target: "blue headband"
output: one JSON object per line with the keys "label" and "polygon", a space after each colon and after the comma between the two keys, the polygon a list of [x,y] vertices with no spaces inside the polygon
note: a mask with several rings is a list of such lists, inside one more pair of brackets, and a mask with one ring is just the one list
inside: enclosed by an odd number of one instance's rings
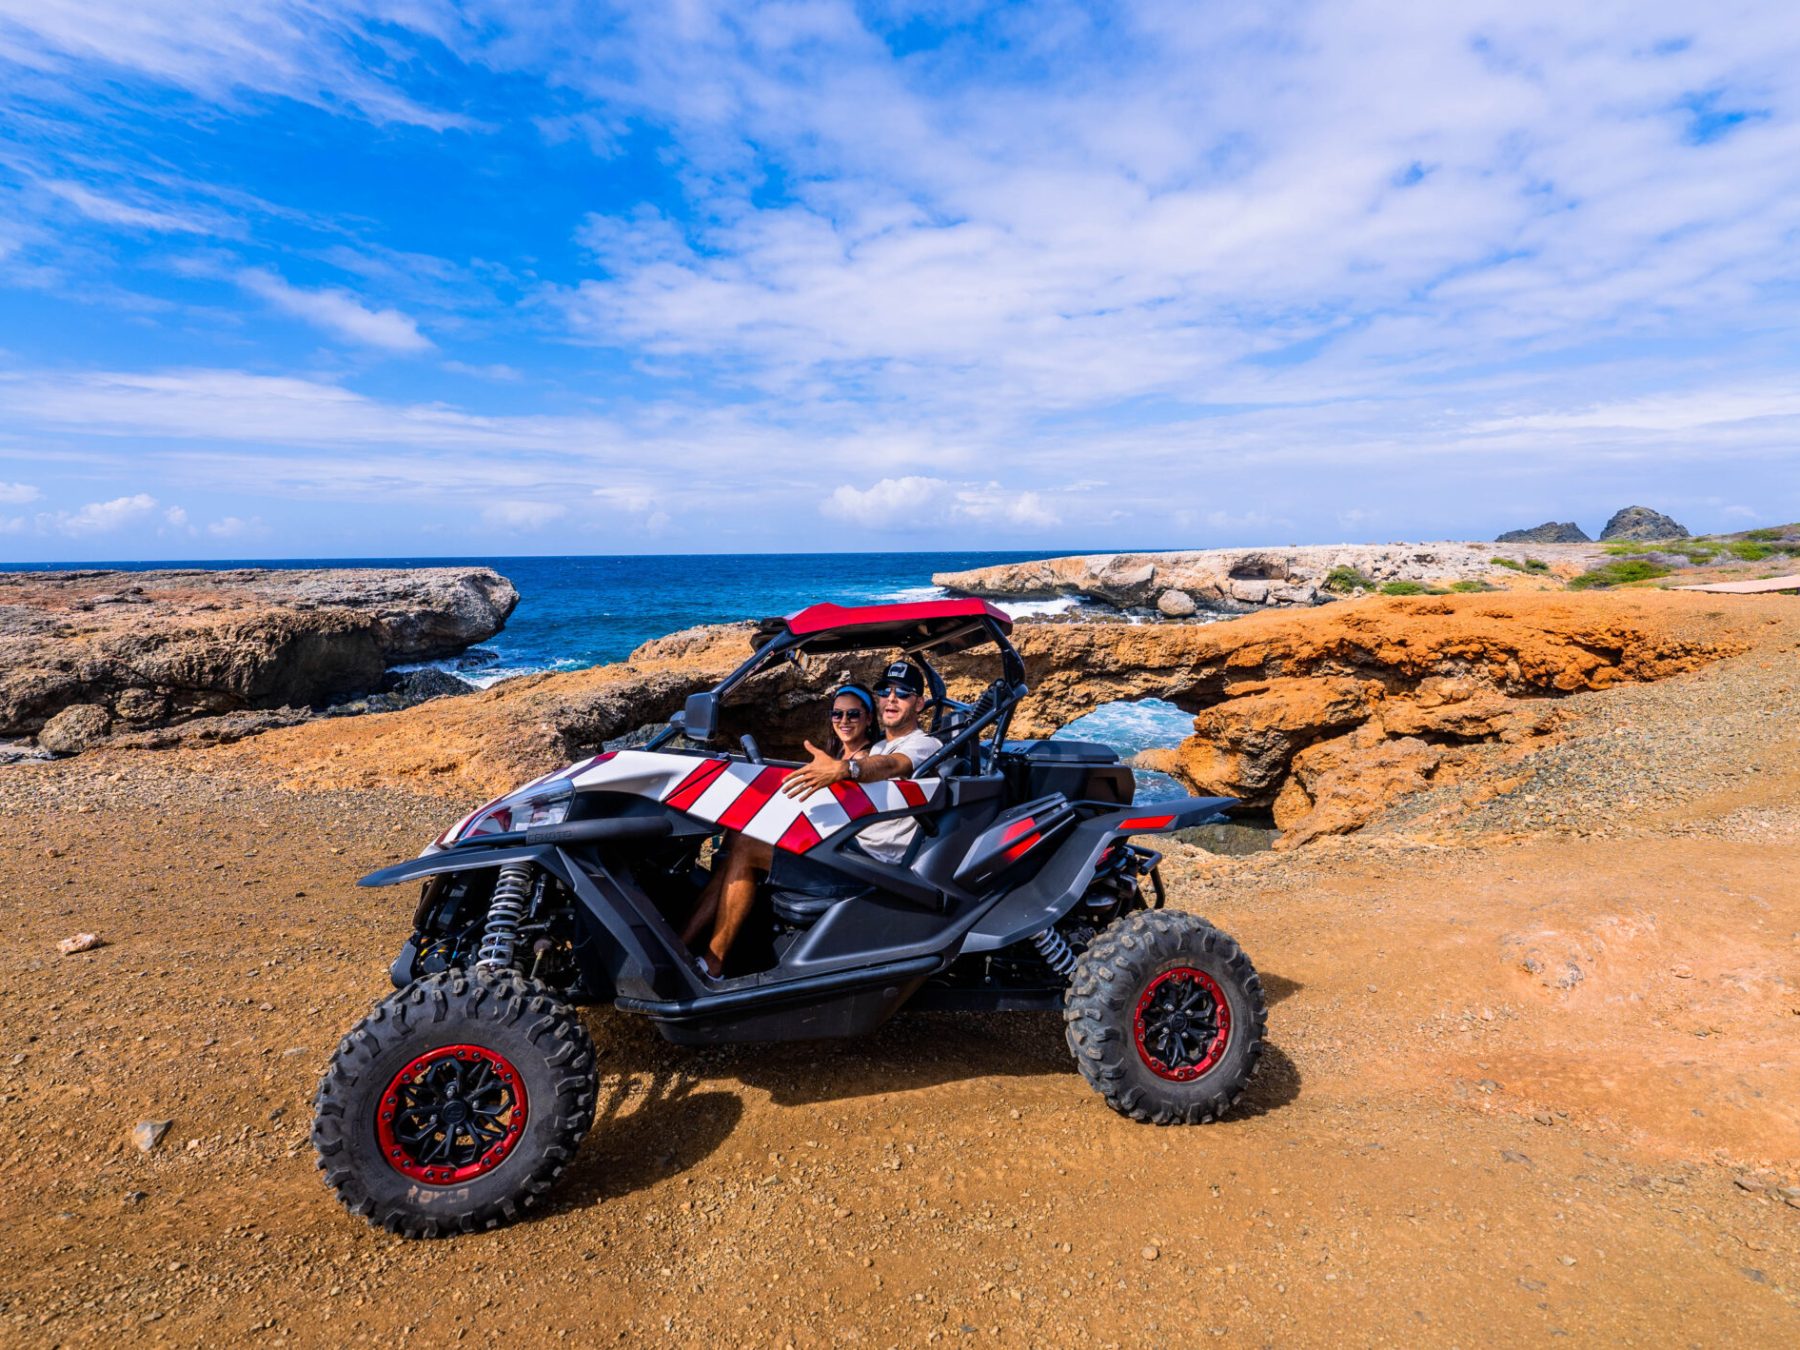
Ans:
{"label": "blue headband", "polygon": [[832,699],[848,694],[856,698],[864,705],[867,712],[872,718],[875,714],[875,708],[871,696],[857,685],[845,685],[833,692]]}

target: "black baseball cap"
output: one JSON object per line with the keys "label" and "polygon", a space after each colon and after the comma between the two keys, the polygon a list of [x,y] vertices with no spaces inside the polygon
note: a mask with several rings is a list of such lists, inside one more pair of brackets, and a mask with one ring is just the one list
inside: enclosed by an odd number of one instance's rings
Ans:
{"label": "black baseball cap", "polygon": [[879,693],[888,686],[893,686],[913,694],[922,693],[926,686],[926,682],[922,672],[918,666],[906,660],[898,660],[891,664],[876,685],[876,692]]}

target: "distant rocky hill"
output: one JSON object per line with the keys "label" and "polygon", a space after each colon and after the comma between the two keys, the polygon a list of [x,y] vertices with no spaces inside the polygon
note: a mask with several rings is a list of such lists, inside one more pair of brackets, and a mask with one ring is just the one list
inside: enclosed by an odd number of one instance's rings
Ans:
{"label": "distant rocky hill", "polygon": [[1505,543],[1589,543],[1594,541],[1574,522],[1547,522],[1536,527],[1506,531],[1496,537],[1496,542]]}
{"label": "distant rocky hill", "polygon": [[[1689,531],[1670,517],[1644,506],[1628,506],[1614,513],[1598,537],[1601,542],[1623,541],[1634,542],[1688,538]],[[1555,522],[1551,521],[1534,527],[1503,532],[1495,538],[1498,543],[1584,543],[1593,541],[1575,522]]]}

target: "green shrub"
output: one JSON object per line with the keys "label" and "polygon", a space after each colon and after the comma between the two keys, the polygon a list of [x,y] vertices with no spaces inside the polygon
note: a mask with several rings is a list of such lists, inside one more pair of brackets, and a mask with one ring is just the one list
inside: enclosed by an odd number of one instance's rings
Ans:
{"label": "green shrub", "polygon": [[1548,573],[1549,564],[1542,559],[1528,558],[1522,562],[1508,558],[1496,556],[1489,560],[1491,565],[1518,572],[1539,574]]}
{"label": "green shrub", "polygon": [[1323,589],[1338,594],[1349,594],[1358,589],[1368,591],[1375,589],[1375,582],[1355,568],[1345,565],[1339,565],[1329,571],[1321,584]]}
{"label": "green shrub", "polygon": [[1581,590],[1597,587],[1607,587],[1644,581],[1669,574],[1672,569],[1664,565],[1643,559],[1629,559],[1605,564],[1570,580],[1568,584],[1570,589]]}
{"label": "green shrub", "polygon": [[1509,570],[1521,572],[1526,570],[1523,564],[1513,559],[1496,556],[1490,559],[1490,565],[1501,567]]}
{"label": "green shrub", "polygon": [[1544,574],[1549,572],[1549,564],[1544,560],[1536,558],[1526,558],[1524,564],[1524,569],[1531,573]]}
{"label": "green shrub", "polygon": [[1415,581],[1405,580],[1388,581],[1380,586],[1380,592],[1385,595],[1396,596],[1411,596],[1428,594],[1432,592],[1423,584]]}
{"label": "green shrub", "polygon": [[1744,539],[1760,542],[1780,542],[1784,539],[1783,531],[1779,529],[1764,527],[1745,532]]}
{"label": "green shrub", "polygon": [[1470,593],[1489,592],[1497,589],[1483,581],[1475,579],[1463,579],[1452,583],[1448,589],[1453,593]]}
{"label": "green shrub", "polygon": [[1726,548],[1730,554],[1740,560],[1752,562],[1763,560],[1781,551],[1767,543],[1748,539],[1727,541]]}

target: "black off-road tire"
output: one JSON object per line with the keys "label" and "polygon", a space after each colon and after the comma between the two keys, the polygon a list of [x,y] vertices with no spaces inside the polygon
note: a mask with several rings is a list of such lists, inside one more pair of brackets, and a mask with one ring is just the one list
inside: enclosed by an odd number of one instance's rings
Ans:
{"label": "black off-road tire", "polygon": [[[341,1042],[316,1092],[312,1139],[320,1169],[341,1202],[372,1225],[409,1238],[436,1237],[493,1228],[517,1219],[547,1193],[572,1160],[592,1122],[597,1088],[596,1058],[590,1036],[576,1012],[542,985],[509,972],[495,976],[455,970],[418,979],[377,1005]],[[524,1122],[503,1158],[480,1176],[435,1184],[404,1172],[387,1155],[379,1135],[385,1095],[401,1073],[437,1050],[466,1046],[499,1058],[515,1075],[525,1101]]]}
{"label": "black off-road tire", "polygon": [[[1195,915],[1166,911],[1132,913],[1107,927],[1080,957],[1065,997],[1065,1035],[1082,1074],[1115,1111],[1138,1121],[1161,1125],[1206,1123],[1221,1117],[1235,1104],[1251,1080],[1262,1049],[1267,1012],[1260,980],[1250,961],[1231,938]],[[1215,1010],[1207,1047],[1188,1066],[1151,1065],[1156,1053],[1144,1043],[1137,1026],[1141,1003],[1170,981],[1196,992],[1194,1002],[1212,1009],[1215,991],[1225,1004],[1229,1022],[1220,1035]],[[1169,1076],[1192,1073],[1184,1080]]]}

